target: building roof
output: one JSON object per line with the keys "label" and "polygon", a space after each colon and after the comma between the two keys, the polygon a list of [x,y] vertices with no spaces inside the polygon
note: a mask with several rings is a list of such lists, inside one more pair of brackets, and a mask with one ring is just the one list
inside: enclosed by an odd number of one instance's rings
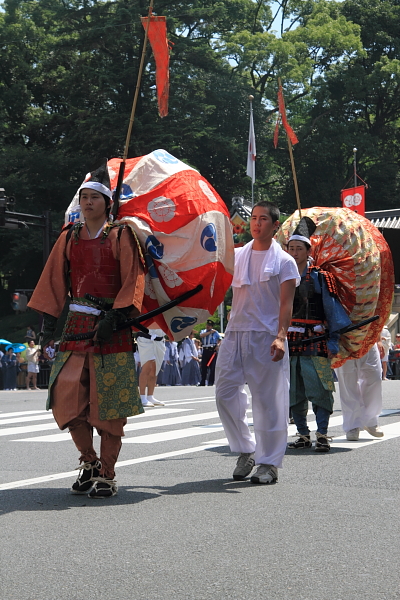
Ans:
{"label": "building roof", "polygon": [[232,218],[236,212],[246,223],[249,219],[251,214],[251,206],[247,205],[243,197],[239,196],[234,196],[232,199],[232,206],[230,214]]}
{"label": "building roof", "polygon": [[384,229],[400,229],[400,209],[390,209],[392,210],[372,211],[367,211],[364,216],[369,219],[377,228]]}

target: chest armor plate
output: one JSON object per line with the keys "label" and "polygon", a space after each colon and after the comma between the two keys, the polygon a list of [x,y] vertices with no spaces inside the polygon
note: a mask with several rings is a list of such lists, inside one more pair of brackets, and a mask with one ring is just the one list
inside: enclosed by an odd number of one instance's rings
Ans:
{"label": "chest armor plate", "polygon": [[325,317],[323,307],[322,298],[321,294],[316,293],[314,282],[309,271],[304,277],[302,277],[300,285],[296,288],[293,306],[292,322],[297,319],[306,320],[311,320],[324,321]]}
{"label": "chest armor plate", "polygon": [[79,238],[77,243],[73,240],[70,247],[70,272],[72,292],[74,298],[83,298],[87,293],[100,298],[115,298],[121,289],[120,268],[119,263],[113,255],[111,242],[108,238],[104,239],[100,237],[92,240],[83,240]]}

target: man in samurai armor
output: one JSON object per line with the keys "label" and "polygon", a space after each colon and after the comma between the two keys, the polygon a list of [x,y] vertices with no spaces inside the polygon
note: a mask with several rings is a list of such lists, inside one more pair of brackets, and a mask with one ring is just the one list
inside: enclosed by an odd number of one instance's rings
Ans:
{"label": "man in samurai armor", "polygon": [[[290,405],[292,417],[297,427],[297,439],[287,445],[291,449],[303,449],[312,447],[310,431],[307,422],[308,402],[311,401],[317,424],[315,452],[328,452],[330,448],[328,433],[329,418],[333,410],[333,398],[334,384],[331,367],[331,360],[339,351],[338,341],[340,337],[339,330],[352,324],[349,318],[337,297],[335,279],[330,273],[313,266],[311,256],[311,237],[317,226],[309,217],[303,217],[288,242],[288,252],[296,261],[301,277],[301,284],[296,290],[293,305],[292,321],[288,330],[290,361]],[[308,340],[326,333],[326,339],[309,343]]]}
{"label": "man in samurai armor", "polygon": [[[140,315],[144,290],[144,272],[140,249],[129,228],[113,225],[109,219],[112,197],[106,159],[79,188],[79,202],[84,221],[65,228],[54,246],[28,306],[43,314],[43,333],[42,346],[44,350],[54,340],[57,323],[69,293],[69,310],[60,345],[50,376],[47,410],[51,408],[55,419],[61,430],[68,429],[80,455],[79,475],[71,490],[74,494],[88,494],[90,498],[106,498],[117,494],[114,468],[121,448],[121,436],[128,417],[144,412],[138,392],[130,328],[114,331],[128,319]],[[88,332],[96,329],[95,338],[79,341],[68,341],[65,336]],[[99,458],[93,446],[93,427],[101,437]],[[93,300],[88,299],[86,294],[91,294]]]}

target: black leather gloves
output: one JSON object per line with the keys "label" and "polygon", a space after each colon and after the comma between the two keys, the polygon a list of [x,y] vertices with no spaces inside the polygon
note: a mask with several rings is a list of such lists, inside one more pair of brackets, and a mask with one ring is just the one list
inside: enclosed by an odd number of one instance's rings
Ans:
{"label": "black leather gloves", "polygon": [[103,343],[107,343],[111,340],[113,332],[117,325],[122,323],[127,320],[127,317],[131,307],[120,309],[111,309],[107,311],[103,319],[99,321],[96,337],[99,342]]}
{"label": "black leather gloves", "polygon": [[43,322],[41,336],[41,344],[42,348],[46,348],[51,340],[54,340],[54,335],[56,330],[58,319],[55,317],[46,313],[43,313]]}

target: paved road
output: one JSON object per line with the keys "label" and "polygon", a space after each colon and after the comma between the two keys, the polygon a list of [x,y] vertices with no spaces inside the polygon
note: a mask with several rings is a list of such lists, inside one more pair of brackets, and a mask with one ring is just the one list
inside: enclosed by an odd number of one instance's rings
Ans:
{"label": "paved road", "polygon": [[318,454],[311,450],[288,452],[276,486],[258,486],[230,479],[236,457],[230,456],[216,410],[212,388],[159,388],[156,395],[166,403],[165,408],[147,409],[144,415],[129,420],[117,472],[120,493],[110,500],[93,500],[67,492],[76,475],[77,453],[67,434],[60,432],[44,408],[45,392],[0,392],[0,600],[81,600],[98,597],[119,600],[359,600],[397,600],[400,596],[399,557],[399,493],[400,381],[384,382],[384,410],[379,420],[386,434],[382,441],[362,434],[359,442],[346,442],[341,429],[340,403],[337,398],[329,432],[335,437],[330,454]]}

